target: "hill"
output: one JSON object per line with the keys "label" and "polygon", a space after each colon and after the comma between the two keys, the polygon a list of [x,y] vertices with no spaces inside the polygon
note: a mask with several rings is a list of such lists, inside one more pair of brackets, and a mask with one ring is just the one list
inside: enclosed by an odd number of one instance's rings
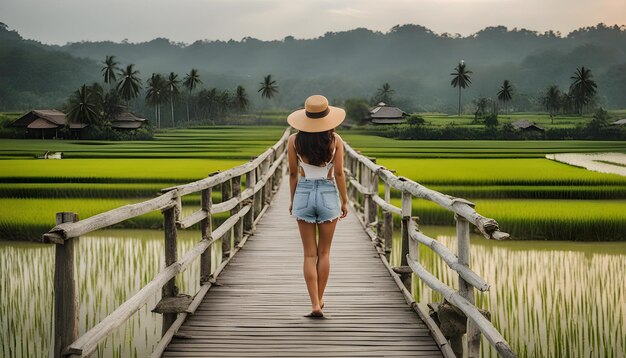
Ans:
{"label": "hill", "polygon": [[[75,86],[81,81],[91,81],[99,75],[99,63],[108,55],[115,55],[123,64],[134,63],[145,80],[153,72],[185,74],[191,68],[198,68],[206,87],[231,88],[241,84],[249,91],[253,105],[291,108],[302,105],[302,99],[314,92],[324,93],[329,99],[339,100],[352,97],[371,97],[384,82],[389,82],[395,91],[395,102],[407,110],[454,112],[458,94],[450,85],[450,74],[461,58],[473,72],[471,87],[464,91],[465,103],[478,96],[494,96],[503,80],[508,78],[515,87],[513,106],[520,110],[540,109],[536,97],[547,85],[556,84],[566,90],[577,66],[590,67],[598,84],[600,104],[608,108],[626,108],[626,31],[626,27],[599,25],[579,29],[564,36],[551,31],[541,33],[525,29],[509,29],[503,26],[489,27],[467,37],[445,33],[437,34],[422,26],[410,25],[395,26],[385,33],[361,28],[340,32],[329,32],[317,38],[299,40],[289,36],[281,40],[263,41],[250,37],[237,41],[197,41],[191,44],[174,43],[162,37],[144,43],[89,42],[70,43],[62,46],[37,45],[21,40],[23,44],[65,63],[77,62],[79,70],[71,73],[55,70],[56,75],[42,79],[42,85],[60,85],[63,76],[68,76],[63,83]],[[270,104],[265,104],[256,92],[263,75],[271,74],[278,80],[279,94]],[[47,61],[28,64],[44,74],[50,73]],[[14,79],[12,89],[23,82]],[[60,56],[60,52],[71,55],[67,57]]]}

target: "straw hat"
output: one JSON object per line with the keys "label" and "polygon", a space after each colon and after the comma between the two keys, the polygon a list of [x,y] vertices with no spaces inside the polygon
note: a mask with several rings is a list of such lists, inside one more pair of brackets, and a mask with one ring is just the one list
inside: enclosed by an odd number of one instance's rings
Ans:
{"label": "straw hat", "polygon": [[337,107],[329,106],[327,98],[321,95],[312,95],[306,99],[304,108],[295,111],[290,114],[287,119],[288,123],[294,128],[306,132],[321,132],[329,130],[336,127],[344,121],[346,113],[344,109]]}

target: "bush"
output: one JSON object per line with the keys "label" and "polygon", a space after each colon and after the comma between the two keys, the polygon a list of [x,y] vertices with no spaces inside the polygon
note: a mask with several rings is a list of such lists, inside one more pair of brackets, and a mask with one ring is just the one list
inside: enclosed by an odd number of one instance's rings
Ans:
{"label": "bush", "polygon": [[407,120],[407,122],[409,125],[416,126],[420,126],[425,124],[425,121],[423,117],[416,114],[412,114]]}

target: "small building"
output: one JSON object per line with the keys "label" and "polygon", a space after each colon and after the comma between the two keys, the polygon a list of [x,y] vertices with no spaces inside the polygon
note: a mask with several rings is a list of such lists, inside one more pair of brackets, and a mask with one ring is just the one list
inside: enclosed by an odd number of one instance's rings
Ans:
{"label": "small building", "polygon": [[115,129],[119,129],[123,130],[128,129],[136,129],[141,127],[145,123],[146,119],[144,118],[140,118],[128,111],[125,111],[113,120],[111,120],[111,127]]}
{"label": "small building", "polygon": [[622,126],[626,125],[626,118],[624,119],[617,120],[611,123],[611,125],[618,126]]}
{"label": "small building", "polygon": [[[58,129],[66,126],[67,120],[65,113],[54,109],[36,109],[25,114],[13,122],[11,126],[25,128],[28,136],[39,137],[43,139],[48,138],[58,138]],[[89,124],[75,123],[69,123],[69,129],[80,130],[84,128]]]}
{"label": "small building", "polygon": [[525,131],[530,131],[541,132],[545,131],[545,129],[537,125],[533,122],[531,122],[527,120],[518,120],[511,123],[514,128],[518,130]]}
{"label": "small building", "polygon": [[377,124],[397,124],[405,122],[405,117],[409,115],[402,110],[396,107],[390,106],[383,102],[379,102],[375,107],[370,108],[369,114],[369,118],[372,123]]}

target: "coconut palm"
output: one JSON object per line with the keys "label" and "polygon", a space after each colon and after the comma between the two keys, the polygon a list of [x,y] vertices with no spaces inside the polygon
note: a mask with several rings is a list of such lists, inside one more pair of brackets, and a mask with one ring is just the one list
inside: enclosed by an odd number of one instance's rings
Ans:
{"label": "coconut palm", "polygon": [[235,97],[234,99],[235,105],[238,111],[242,112],[246,109],[249,103],[245,89],[243,86],[239,85],[236,89],[235,93]]}
{"label": "coconut palm", "polygon": [[142,87],[142,82],[139,77],[139,71],[134,69],[134,65],[130,64],[123,70],[119,73],[120,79],[117,85],[116,89],[120,95],[126,102],[128,107],[130,101],[138,96],[139,92]]}
{"label": "coconut palm", "polygon": [[94,124],[100,117],[100,99],[96,92],[95,92],[89,87],[83,84],[79,89],[75,91],[69,101],[67,117],[70,122],[84,124]]}
{"label": "coconut palm", "polygon": [[151,104],[155,106],[155,117],[157,128],[160,128],[160,120],[161,116],[160,111],[161,105],[165,97],[166,87],[165,81],[161,75],[153,73],[151,77],[147,82],[148,86],[146,94],[146,99],[150,105]]}
{"label": "coconut palm", "polygon": [[573,81],[570,87],[570,90],[574,97],[575,104],[580,114],[583,112],[584,105],[588,104],[591,99],[596,93],[597,85],[593,78],[591,70],[584,67],[577,68],[574,76],[570,77]]}
{"label": "coconut palm", "polygon": [[263,82],[260,83],[261,87],[259,88],[258,92],[262,92],[261,93],[262,98],[270,99],[278,92],[276,84],[276,80],[272,80],[272,75],[270,74],[266,76],[265,75]]}
{"label": "coconut palm", "polygon": [[219,96],[218,92],[216,88],[212,88],[209,90],[201,90],[198,96],[199,98],[199,105],[201,109],[205,114],[206,112],[207,117],[211,118],[214,113],[216,112]]}
{"label": "coconut palm", "polygon": [[174,99],[179,93],[179,88],[180,80],[178,80],[178,75],[172,72],[171,72],[168,77],[165,83],[167,92],[169,94],[171,106],[171,110],[172,126],[175,127],[174,112],[174,104],[173,106]]}
{"label": "coconut palm", "polygon": [[497,92],[497,96],[498,100],[502,102],[504,107],[506,108],[506,103],[512,99],[512,96],[513,88],[509,80],[504,80],[504,81],[499,91]]}
{"label": "coconut palm", "polygon": [[111,88],[111,84],[116,81],[116,72],[119,71],[118,64],[115,60],[115,56],[107,56],[104,62],[101,63],[105,66],[100,70],[103,74],[105,84],[106,82],[109,86],[109,91]]}
{"label": "coconut palm", "polygon": [[454,70],[456,71],[450,74],[454,76],[451,84],[454,88],[459,87],[458,115],[460,116],[461,112],[461,89],[468,87],[471,83],[470,76],[468,76],[474,72],[466,69],[466,66],[463,60],[462,59]]}
{"label": "coconut palm", "polygon": [[390,87],[389,83],[384,83],[381,88],[378,89],[377,96],[378,102],[383,102],[387,104],[391,104],[391,97],[395,91]]}
{"label": "coconut palm", "polygon": [[559,88],[555,85],[550,85],[547,89],[543,97],[542,98],[542,102],[544,106],[549,113],[551,120],[552,125],[553,123],[554,117],[559,110],[561,106],[561,94]]}
{"label": "coconut palm", "polygon": [[190,121],[189,110],[189,104],[191,97],[192,92],[197,86],[198,85],[202,83],[199,76],[198,71],[197,69],[191,69],[190,73],[186,74],[185,78],[184,79],[183,84],[187,90],[188,90],[189,94],[187,101],[187,118],[188,122]]}

